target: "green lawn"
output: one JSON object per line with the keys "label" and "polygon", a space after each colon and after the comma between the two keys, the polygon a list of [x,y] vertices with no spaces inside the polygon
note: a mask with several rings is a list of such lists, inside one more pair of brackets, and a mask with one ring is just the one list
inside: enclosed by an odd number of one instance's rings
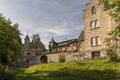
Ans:
{"label": "green lawn", "polygon": [[108,60],[106,59],[96,59],[94,60],[87,61],[75,62],[58,63],[42,64],[37,65],[24,69],[20,69],[19,73],[17,77],[17,80],[120,80],[120,63],[116,63],[108,62]]}

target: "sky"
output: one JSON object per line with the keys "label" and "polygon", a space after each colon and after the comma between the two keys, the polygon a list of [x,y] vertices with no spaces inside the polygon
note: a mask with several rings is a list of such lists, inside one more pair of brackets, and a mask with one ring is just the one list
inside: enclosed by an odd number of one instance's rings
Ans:
{"label": "sky", "polygon": [[78,38],[78,37],[83,29],[83,21],[82,12],[85,8],[85,4],[89,2],[89,0],[0,0],[0,13],[2,13],[6,18],[10,18],[13,23],[17,23],[19,24],[19,28],[21,32],[24,35],[21,35],[22,41],[24,44],[24,39],[27,34],[31,37],[34,34],[39,34],[42,42],[43,42],[46,47],[47,48],[48,48],[48,44],[52,37],[53,36],[55,41],[57,42],[61,42],[62,41],[71,39]]}

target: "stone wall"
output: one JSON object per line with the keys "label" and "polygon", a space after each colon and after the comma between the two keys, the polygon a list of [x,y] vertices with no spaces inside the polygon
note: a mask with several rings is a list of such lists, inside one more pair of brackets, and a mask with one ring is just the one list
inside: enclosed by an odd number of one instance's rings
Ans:
{"label": "stone wall", "polygon": [[[111,18],[107,12],[108,11],[102,11],[104,10],[104,6],[101,4],[99,4],[99,0],[90,0],[90,3],[86,4],[86,8],[83,12],[84,26],[84,42],[85,40],[84,44],[83,49],[84,47],[84,51],[87,55],[92,57],[91,54],[92,51],[100,51],[100,57],[104,57],[106,56],[105,51],[106,47],[105,43],[105,39],[109,37],[108,33],[112,30],[113,24],[112,18]],[[91,46],[91,38],[96,36],[99,36],[100,38],[100,45],[92,47],[94,46]],[[91,29],[90,26],[91,21],[95,21],[93,20],[98,20],[99,22],[99,26],[97,28]],[[93,5],[94,7],[95,5],[96,13],[94,14],[91,13]]]}
{"label": "stone wall", "polygon": [[[75,53],[70,52],[72,53],[64,52],[65,56],[65,58],[66,62],[73,61],[85,60],[84,59],[84,57],[82,55],[81,57],[79,52],[73,52]],[[61,53],[54,53],[50,54],[47,54],[48,62],[49,63],[55,62],[59,62],[59,54]]]}
{"label": "stone wall", "polygon": [[47,54],[48,63],[57,62],[59,62],[58,53],[53,53],[51,54]]}

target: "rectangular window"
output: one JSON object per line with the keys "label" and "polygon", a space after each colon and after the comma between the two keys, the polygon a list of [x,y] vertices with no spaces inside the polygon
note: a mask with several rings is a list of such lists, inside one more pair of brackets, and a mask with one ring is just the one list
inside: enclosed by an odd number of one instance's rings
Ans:
{"label": "rectangular window", "polygon": [[96,46],[100,45],[100,37],[98,36],[96,37],[91,37],[91,46]]}
{"label": "rectangular window", "polygon": [[96,20],[95,21],[95,28],[99,27],[99,23],[98,19]]}
{"label": "rectangular window", "polygon": [[94,29],[99,27],[99,20],[97,19],[98,20],[91,21],[90,24],[90,29]]}
{"label": "rectangular window", "polygon": [[90,23],[90,27],[92,30],[95,26],[95,25],[94,21],[91,21]]}
{"label": "rectangular window", "polygon": [[91,46],[96,46],[96,42],[95,37],[92,37],[91,40]]}
{"label": "rectangular window", "polygon": [[100,37],[98,35],[96,38],[96,45],[100,45]]}
{"label": "rectangular window", "polygon": [[100,57],[100,51],[93,51],[92,54],[92,58],[96,58]]}

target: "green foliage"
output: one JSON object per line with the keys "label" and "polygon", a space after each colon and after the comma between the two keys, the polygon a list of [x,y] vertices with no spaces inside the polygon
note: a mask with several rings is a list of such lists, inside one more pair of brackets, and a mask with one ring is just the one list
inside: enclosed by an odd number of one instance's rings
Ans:
{"label": "green foliage", "polygon": [[112,61],[116,61],[114,62],[118,61],[118,60],[120,53],[120,0],[111,0],[113,1],[109,0],[103,0],[104,4],[107,2],[108,2],[110,3],[106,6],[105,7],[105,11],[108,11],[109,15],[114,19],[115,23],[114,28],[112,29],[115,29],[108,34],[111,36],[111,37],[106,40],[106,44],[108,49],[108,53],[110,57],[111,62]]}
{"label": "green foliage", "polygon": [[0,64],[7,65],[12,64],[10,63],[14,63],[13,62],[17,57],[17,55],[19,55],[21,51],[21,40],[19,34],[20,36],[20,33],[18,29],[18,24],[11,25],[13,24],[11,23],[10,19],[5,19],[5,18],[1,13],[0,15]]}
{"label": "green foliage", "polygon": [[61,53],[59,53],[59,62],[65,62],[66,61],[65,57],[65,53],[63,52]]}
{"label": "green foliage", "polygon": [[38,44],[42,41],[40,41],[40,37],[39,34],[33,34],[32,39],[32,43],[37,44]]}
{"label": "green foliage", "polygon": [[120,63],[118,63],[108,62],[108,59],[95,59],[93,60],[77,62],[73,62],[59,63],[42,64],[37,65],[30,67],[26,69],[21,69],[21,70],[17,77],[17,80],[119,80],[120,78]]}

